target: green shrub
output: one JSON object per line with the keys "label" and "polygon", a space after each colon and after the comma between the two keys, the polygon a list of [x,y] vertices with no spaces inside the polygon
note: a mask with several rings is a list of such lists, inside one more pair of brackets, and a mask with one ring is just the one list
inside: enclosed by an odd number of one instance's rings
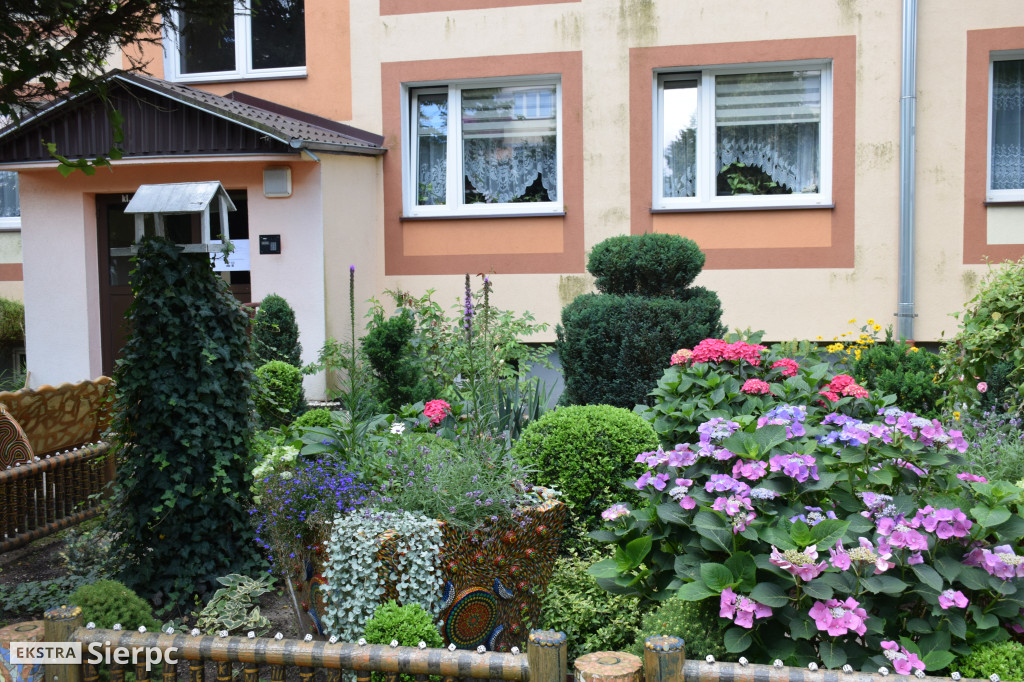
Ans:
{"label": "green shrub", "polygon": [[293,310],[284,298],[275,294],[270,294],[263,299],[252,323],[252,348],[256,365],[260,366],[272,361],[282,361],[296,367],[301,367],[301,345],[299,341],[299,332]]}
{"label": "green shrub", "polygon": [[959,671],[964,677],[985,679],[994,674],[999,676],[999,680],[1006,682],[1020,682],[1024,677],[1024,644],[1012,641],[983,644],[973,650],[969,656],[959,659]]}
{"label": "green shrub", "polygon": [[0,344],[6,345],[24,341],[25,317],[24,302],[0,297]]}
{"label": "green shrub", "polygon": [[97,628],[108,629],[119,623],[124,630],[132,630],[144,625],[150,631],[158,631],[160,624],[153,618],[151,606],[133,591],[121,583],[110,580],[101,580],[78,588],[70,597],[70,602],[82,609],[83,623],[94,622]]}
{"label": "green shrub", "polygon": [[406,309],[400,309],[392,318],[385,318],[379,308],[375,313],[368,333],[362,340],[362,350],[368,361],[374,375],[379,382],[380,402],[389,411],[398,411],[402,405],[432,398],[434,391],[432,383],[424,377],[411,342],[417,330],[413,313]]}
{"label": "green shrub", "polygon": [[626,235],[609,238],[596,245],[589,256],[587,270],[596,277],[595,286],[601,292],[607,294],[626,295],[682,297],[702,269],[705,262],[705,256],[694,241],[676,235],[651,233],[639,235]]}
{"label": "green shrub", "polygon": [[568,660],[572,661],[582,655],[596,651],[619,651],[628,649],[633,642],[642,614],[637,597],[609,594],[598,586],[594,577],[587,573],[588,565],[599,557],[582,558],[576,555],[560,556],[555,564],[550,583],[541,598],[541,615],[539,628],[564,632],[567,636],[568,648]]}
{"label": "green shrub", "polygon": [[84,582],[107,578],[116,571],[117,564],[113,546],[116,536],[103,528],[97,527],[88,530],[70,529],[65,538],[64,547],[59,553],[69,576],[81,579]]}
{"label": "green shrub", "polygon": [[941,349],[942,369],[947,390],[947,405],[954,410],[979,408],[985,394],[977,386],[998,363],[1013,369],[1005,376],[1010,388],[1005,394],[1014,408],[1021,408],[1021,395],[1024,390],[1024,259],[1016,262],[1006,262],[999,268],[990,270],[980,285],[978,294],[966,304],[966,310],[955,315],[959,320],[958,333]]}
{"label": "green shrub", "polygon": [[203,254],[186,254],[166,240],[150,238],[142,241],[131,277],[134,301],[127,314],[131,333],[115,373],[117,392],[112,429],[119,466],[114,506],[108,516],[112,531],[118,532],[120,578],[162,606],[190,604],[195,593],[215,586],[217,577],[235,572],[256,572],[258,564],[248,512],[251,507],[248,449],[251,432],[251,376],[247,316]]}
{"label": "green shrub", "polygon": [[[396,640],[400,646],[416,647],[421,641],[431,648],[439,648],[443,646],[443,640],[431,616],[420,604],[414,603],[400,606],[394,601],[390,601],[377,607],[373,615],[366,623],[364,637],[368,643],[386,645]],[[398,677],[402,682],[415,682],[415,676],[403,674]],[[381,673],[373,673],[373,682],[382,682],[386,677]]]}
{"label": "green shrub", "polygon": [[566,404],[607,404],[631,409],[637,404],[648,404],[648,394],[654,387],[668,358],[681,347],[691,347],[704,338],[720,336],[726,330],[721,324],[721,304],[716,294],[701,287],[690,286],[704,265],[704,255],[693,241],[675,235],[647,234],[613,237],[595,245],[588,260],[587,270],[595,276],[599,294],[586,294],[578,297],[562,310],[561,325],[556,326],[556,347],[562,363],[565,385],[562,402]]}
{"label": "green shrub", "polygon": [[992,365],[984,379],[989,389],[981,397],[981,410],[1004,412],[1010,399],[1008,392],[1014,389],[1009,377],[1015,368],[1009,362],[1001,361]]}
{"label": "green shrub", "polygon": [[254,398],[256,410],[263,425],[270,426],[287,425],[293,422],[297,415],[301,412],[304,401],[301,370],[285,362],[274,360],[256,369],[256,385],[254,389]]}
{"label": "green shrub", "polygon": [[562,493],[562,499],[576,515],[585,520],[596,520],[597,515],[620,496],[620,482],[633,470],[636,454],[657,448],[658,439],[653,427],[640,416],[625,409],[604,405],[559,407],[529,425],[513,448],[511,455],[526,468],[535,470],[535,481],[540,485],[554,487]]}
{"label": "green shrub", "polygon": [[299,416],[293,423],[293,427],[299,428],[316,427],[323,428],[332,426],[331,410],[325,408],[317,408],[308,411]]}
{"label": "green shrub", "polygon": [[925,418],[935,418],[941,415],[936,406],[946,387],[937,381],[937,372],[941,363],[937,355],[904,343],[893,342],[892,328],[888,328],[885,341],[862,348],[851,366],[851,373],[863,387],[880,395],[892,394],[897,396],[895,404],[905,411],[912,411]]}
{"label": "green shrub", "polygon": [[656,385],[673,353],[682,347],[692,347],[705,338],[721,336],[725,329],[720,325],[721,307],[716,294],[699,286],[687,290],[682,298],[651,298],[633,295],[588,294],[578,297],[562,310],[561,324],[557,329],[557,348],[563,367],[565,382],[564,402],[570,404],[606,404],[631,409],[638,404],[649,404],[648,394]]}
{"label": "green shrub", "polygon": [[672,635],[684,639],[687,658],[702,659],[709,655],[714,656],[716,660],[731,661],[737,660],[736,655],[728,653],[724,644],[725,627],[710,599],[700,602],[688,602],[673,598],[661,603],[658,607],[644,615],[632,649],[633,653],[642,656],[644,642],[648,637],[658,635]]}

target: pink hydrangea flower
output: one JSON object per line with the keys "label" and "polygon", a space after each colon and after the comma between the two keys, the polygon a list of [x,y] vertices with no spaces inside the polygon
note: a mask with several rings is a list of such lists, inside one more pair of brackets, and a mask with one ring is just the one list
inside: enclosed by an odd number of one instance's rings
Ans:
{"label": "pink hydrangea flower", "polygon": [[692,364],[696,363],[719,362],[723,360],[746,362],[754,366],[759,366],[762,352],[768,349],[764,346],[742,342],[729,343],[721,339],[705,339],[695,346],[686,361]]}
{"label": "pink hydrangea flower", "polygon": [[635,486],[639,491],[649,485],[660,491],[664,490],[670,477],[668,473],[659,473],[655,475],[650,471],[647,471],[636,481]]}
{"label": "pink hydrangea flower", "polygon": [[964,594],[960,590],[947,589],[939,595],[938,601],[941,608],[948,609],[954,606],[965,609],[968,605],[968,600]]}
{"label": "pink hydrangea flower", "polygon": [[720,617],[732,620],[738,625],[745,628],[752,628],[754,618],[770,618],[773,612],[769,607],[754,601],[748,597],[736,594],[732,589],[727,587],[722,592],[720,598]]}
{"label": "pink hydrangea flower", "polygon": [[861,636],[866,635],[866,626],[865,622],[868,616],[865,609],[860,607],[859,602],[850,597],[843,601],[831,599],[825,602],[816,601],[807,613],[815,620],[816,627],[832,636],[844,635],[851,631]]}
{"label": "pink hydrangea flower", "polygon": [[766,475],[768,466],[767,462],[741,459],[735,462],[732,471],[732,476],[734,479],[745,478],[752,481],[758,480]]}
{"label": "pink hydrangea flower", "polygon": [[780,471],[799,482],[805,482],[810,478],[819,480],[815,458],[811,455],[803,455],[794,453],[787,455],[777,455],[769,459],[770,468],[771,472]]}
{"label": "pink hydrangea flower", "polygon": [[771,369],[781,368],[782,375],[786,377],[792,377],[797,375],[799,366],[795,360],[788,358],[783,358],[772,364]]}
{"label": "pink hydrangea flower", "polygon": [[789,550],[781,552],[772,544],[772,552],[769,558],[770,563],[790,572],[806,582],[815,578],[825,571],[827,567],[827,563],[823,561],[817,563],[818,554],[815,546],[806,547],[803,551]]}
{"label": "pink hydrangea flower", "polygon": [[621,504],[615,504],[603,511],[601,515],[604,520],[608,521],[612,521],[622,516],[629,514],[629,509]]}
{"label": "pink hydrangea flower", "polygon": [[844,548],[841,540],[837,541],[835,549],[829,548],[831,565],[840,570],[848,570],[854,562],[864,564],[870,563],[875,565],[874,575],[880,574],[895,566],[895,562],[889,561],[892,553],[884,540],[880,542],[877,551],[871,541],[863,537],[859,537],[859,547],[854,547],[848,550]]}
{"label": "pink hydrangea flower", "polygon": [[892,662],[893,667],[897,674],[906,675],[912,674],[915,669],[925,671],[925,665],[917,655],[900,646],[896,641],[882,641],[881,646],[885,657]]}
{"label": "pink hydrangea flower", "polygon": [[436,426],[441,423],[444,419],[451,411],[451,407],[445,400],[436,399],[426,403],[424,407],[424,415],[428,417],[432,426]]}
{"label": "pink hydrangea flower", "polygon": [[679,350],[671,356],[670,362],[670,366],[687,363],[691,357],[693,353],[691,350],[683,348]]}
{"label": "pink hydrangea flower", "polygon": [[849,375],[842,374],[832,378],[829,382],[819,393],[831,401],[836,402],[842,397],[851,396],[861,398],[865,398],[869,397],[868,391],[857,384],[855,380]]}
{"label": "pink hydrangea flower", "polygon": [[696,500],[688,495],[688,493],[693,484],[693,479],[675,478],[675,487],[669,490],[669,494],[673,499],[678,501],[681,508],[688,510],[693,510],[696,506]]}
{"label": "pink hydrangea flower", "polygon": [[935,533],[937,537],[944,540],[953,537],[959,538],[968,536],[973,524],[959,508],[953,509],[942,508],[934,509],[929,505],[917,511],[915,518],[928,532]]}
{"label": "pink hydrangea flower", "polygon": [[769,384],[761,379],[751,378],[746,381],[741,388],[741,392],[752,395],[757,395],[770,394],[771,390]]}
{"label": "pink hydrangea flower", "polygon": [[973,482],[988,483],[987,478],[977,475],[972,474],[968,472],[962,472],[957,474],[957,478],[964,481],[969,482]]}
{"label": "pink hydrangea flower", "polygon": [[1017,577],[1024,577],[1024,557],[1017,556],[1010,545],[1002,545],[991,549],[975,548],[964,558],[963,563],[967,565],[979,566],[991,575],[1005,580]]}
{"label": "pink hydrangea flower", "polygon": [[982,381],[977,384],[977,390],[981,393],[983,394],[987,392],[988,388],[988,384],[986,382]]}
{"label": "pink hydrangea flower", "polygon": [[921,524],[917,518],[908,520],[901,514],[894,519],[886,517],[880,518],[877,523],[878,533],[888,539],[888,544],[894,547],[909,549],[915,551],[926,551],[928,547],[927,539],[917,530]]}

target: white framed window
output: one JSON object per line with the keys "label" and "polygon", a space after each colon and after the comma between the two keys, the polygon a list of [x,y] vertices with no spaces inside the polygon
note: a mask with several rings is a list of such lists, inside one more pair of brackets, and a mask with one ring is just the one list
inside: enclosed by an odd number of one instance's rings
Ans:
{"label": "white framed window", "polygon": [[178,31],[165,30],[165,77],[172,81],[203,82],[226,80],[300,77],[306,75],[304,0],[225,0],[219,17],[199,17],[180,11],[175,16]]}
{"label": "white framed window", "polygon": [[987,183],[987,201],[1024,201],[1024,50],[1019,51],[997,52],[992,54],[990,68]]}
{"label": "white framed window", "polygon": [[427,217],[548,213],[562,212],[562,184],[561,85],[558,76],[478,80],[407,85],[403,89],[403,176],[404,216]]}
{"label": "white framed window", "polygon": [[13,230],[19,230],[21,226],[18,180],[18,173],[11,171],[0,171],[0,231]]}
{"label": "white framed window", "polygon": [[810,207],[831,205],[832,147],[831,61],[814,61],[663,70],[654,73],[654,101],[653,208],[671,210],[732,208]]}

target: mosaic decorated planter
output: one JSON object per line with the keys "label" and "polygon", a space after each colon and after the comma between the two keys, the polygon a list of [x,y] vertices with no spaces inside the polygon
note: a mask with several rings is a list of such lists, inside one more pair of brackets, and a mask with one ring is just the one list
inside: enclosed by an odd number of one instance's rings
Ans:
{"label": "mosaic decorated planter", "polygon": [[[481,645],[492,651],[508,651],[513,646],[523,646],[531,626],[539,622],[541,596],[551,577],[566,517],[566,506],[553,498],[538,505],[527,508],[516,518],[502,519],[483,531],[467,531],[442,522],[443,545],[438,561],[441,577],[441,631],[446,643],[454,643],[458,648],[473,649]],[[323,613],[324,601],[319,585],[323,584],[322,570],[325,557],[315,551],[312,557],[305,559],[288,578],[289,589],[294,593],[294,606],[302,632],[324,635],[319,615]],[[383,565],[380,575],[385,592],[381,603],[397,598],[395,582],[386,578],[395,572],[397,537],[391,532],[380,535],[377,558]]]}

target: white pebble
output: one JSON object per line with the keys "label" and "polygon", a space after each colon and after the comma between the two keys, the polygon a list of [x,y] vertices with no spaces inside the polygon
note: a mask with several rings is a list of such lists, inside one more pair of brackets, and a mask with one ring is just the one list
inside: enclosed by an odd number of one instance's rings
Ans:
{"label": "white pebble", "polygon": [[745,657],[740,657],[738,663],[742,666],[747,666],[749,663],[748,659]]}
{"label": "white pebble", "polygon": [[956,680],[960,680],[962,677],[960,672],[956,671],[951,674],[951,679]]}
{"label": "white pebble", "polygon": [[190,633],[191,635],[195,637],[200,635],[200,630],[197,628],[193,628]]}
{"label": "white pebble", "polygon": [[254,631],[249,631],[247,634],[247,638],[250,639],[254,639],[255,637],[256,636]]}
{"label": "white pebble", "polygon": [[889,669],[883,666],[879,668],[878,672],[883,676],[887,676],[889,673]]}
{"label": "white pebble", "polygon": [[714,656],[709,654],[705,658],[706,663],[710,664],[714,664],[715,660]]}
{"label": "white pebble", "polygon": [[454,652],[456,650],[456,646],[454,643],[450,643],[452,644],[449,644],[448,649],[450,652]]}
{"label": "white pebble", "polygon": [[419,649],[426,649],[427,645],[425,641],[421,640],[417,645]]}
{"label": "white pebble", "polygon": [[518,647],[513,646],[511,649],[511,653],[514,655],[519,655],[520,651]]}
{"label": "white pebble", "polygon": [[808,665],[808,669],[813,672],[818,670],[818,667],[817,663],[812,661]]}
{"label": "white pebble", "polygon": [[482,654],[486,652],[486,647],[482,645],[479,645],[476,650],[477,654]]}
{"label": "white pebble", "polygon": [[390,645],[390,647],[395,648],[399,647],[398,646],[398,641],[396,640],[391,640]]}

